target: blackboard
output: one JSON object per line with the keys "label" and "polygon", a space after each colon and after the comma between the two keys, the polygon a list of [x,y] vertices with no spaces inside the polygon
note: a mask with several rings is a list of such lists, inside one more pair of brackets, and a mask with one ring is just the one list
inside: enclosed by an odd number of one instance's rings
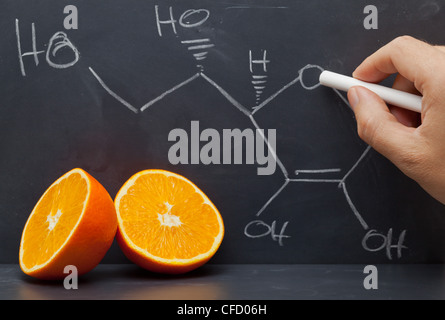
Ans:
{"label": "blackboard", "polygon": [[[222,1],[50,0],[34,1],[2,0],[0,8],[0,263],[17,263],[21,231],[36,201],[53,181],[72,168],[81,167],[101,182],[113,198],[127,178],[140,170],[158,168],[177,172],[192,180],[208,195],[221,212],[226,228],[224,241],[211,263],[439,263],[445,259],[445,208],[387,161],[357,137],[355,120],[343,93],[319,86],[318,76],[323,68],[348,75],[367,56],[397,36],[408,34],[432,43],[443,43],[445,1],[373,1],[378,11],[378,29],[367,30],[364,25],[366,1]],[[176,163],[168,154],[177,141],[168,138],[179,131],[188,133],[189,143],[199,150],[207,144],[199,135],[207,129],[223,137],[224,130],[248,132],[265,146],[265,153],[271,152],[276,165],[268,174],[258,174],[266,165],[257,158],[251,163],[247,161],[247,143],[243,140],[224,149],[222,140],[218,161],[208,162],[190,151],[187,163]],[[78,29],[66,29],[64,8],[74,4],[78,12]],[[112,263],[128,262],[114,243],[103,262]],[[242,150],[240,163],[235,163],[235,150]]]}

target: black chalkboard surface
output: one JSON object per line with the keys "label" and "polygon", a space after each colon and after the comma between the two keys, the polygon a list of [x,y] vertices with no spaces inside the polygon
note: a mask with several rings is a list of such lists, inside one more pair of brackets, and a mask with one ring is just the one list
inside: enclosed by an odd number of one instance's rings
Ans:
{"label": "black chalkboard surface", "polygon": [[[445,1],[373,1],[378,11],[378,29],[367,30],[364,26],[366,1],[224,1],[48,0],[36,1],[2,0],[0,6],[0,263],[16,263],[21,232],[27,218],[38,198],[53,181],[72,168],[81,167],[101,182],[113,198],[122,184],[133,174],[144,169],[161,168],[182,174],[197,184],[213,201],[223,216],[226,232],[222,246],[211,262],[226,263],[403,263],[442,262],[445,257],[445,209],[389,162],[370,148],[357,136],[355,120],[343,93],[318,85],[318,77],[322,69],[348,74],[368,55],[397,36],[407,34],[434,43],[444,43]],[[78,29],[65,29],[66,5],[74,5],[78,11]],[[103,261],[117,263],[127,261],[115,243]]]}

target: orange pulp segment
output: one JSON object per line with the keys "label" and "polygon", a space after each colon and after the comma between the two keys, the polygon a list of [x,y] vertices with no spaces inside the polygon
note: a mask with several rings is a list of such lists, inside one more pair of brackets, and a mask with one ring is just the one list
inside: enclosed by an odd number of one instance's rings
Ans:
{"label": "orange pulp segment", "polygon": [[117,241],[128,258],[137,264],[149,270],[164,273],[183,273],[195,269],[208,261],[217,251],[222,241],[224,233],[224,227],[222,217],[214,205],[204,193],[189,180],[177,174],[162,170],[145,170],[136,174],[126,182],[116,196],[115,203],[118,222],[118,230]]}
{"label": "orange pulp segment", "polygon": [[82,169],[73,169],[61,177],[48,188],[37,203],[27,221],[22,234],[19,257],[21,268],[25,273],[38,278],[47,279],[56,279],[64,277],[63,269],[67,265],[73,265],[77,267],[79,274],[83,274],[96,266],[105,254],[112,242],[117,228],[117,224],[113,201],[105,189],[92,177]]}

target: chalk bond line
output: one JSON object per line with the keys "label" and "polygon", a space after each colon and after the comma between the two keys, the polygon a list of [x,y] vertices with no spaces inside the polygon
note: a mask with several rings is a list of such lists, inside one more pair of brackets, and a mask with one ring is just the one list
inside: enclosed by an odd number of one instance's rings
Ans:
{"label": "chalk bond line", "polygon": [[177,90],[182,87],[191,82],[200,76],[199,72],[191,77],[182,82],[177,85],[166,91],[156,98],[145,104],[140,108],[141,112],[145,111],[148,108],[160,100],[161,100],[166,96]]}
{"label": "chalk bond line", "polygon": [[250,116],[250,112],[243,106],[237,101],[226,91],[215,82],[206,75],[203,73],[199,74],[210,84],[218,90],[228,101],[244,114],[249,117]]}
{"label": "chalk bond line", "polygon": [[118,95],[105,84],[104,82],[90,66],[89,69],[90,71],[97,80],[99,83],[105,90],[107,92],[114,98],[129,109],[135,113],[138,113],[139,111],[138,109],[133,106],[128,102]]}
{"label": "chalk bond line", "polygon": [[350,197],[348,192],[346,188],[346,184],[343,182],[341,182],[341,186],[344,194],[349,205],[354,214],[362,226],[364,230],[368,230],[369,228],[368,224],[365,221],[359,212],[356,208]]}
{"label": "chalk bond line", "polygon": [[288,178],[288,174],[287,170],[281,161],[276,153],[276,152],[270,144],[268,140],[264,135],[264,130],[261,130],[261,129],[255,120],[252,114],[248,116],[250,117],[249,118],[253,124],[259,131],[259,132],[266,144],[268,148],[275,160],[281,170],[283,174],[286,179]]}
{"label": "chalk bond line", "polygon": [[283,184],[270,198],[257,213],[256,216],[260,216],[263,212],[278,195],[283,191],[290,181],[287,179],[286,179]]}

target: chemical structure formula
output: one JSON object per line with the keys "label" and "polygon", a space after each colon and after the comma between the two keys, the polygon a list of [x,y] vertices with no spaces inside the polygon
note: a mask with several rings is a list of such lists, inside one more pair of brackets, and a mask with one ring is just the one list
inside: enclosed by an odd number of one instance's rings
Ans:
{"label": "chemical structure formula", "polygon": [[[323,67],[313,64],[303,65],[293,79],[269,96],[264,95],[272,78],[268,69],[274,58],[267,49],[267,45],[261,49],[251,49],[245,52],[247,62],[245,69],[249,76],[250,82],[245,86],[251,90],[252,104],[248,107],[238,101],[224,88],[206,74],[205,63],[217,44],[208,37],[182,38],[178,32],[181,28],[189,30],[205,25],[211,15],[210,10],[204,8],[179,10],[172,6],[155,5],[153,9],[155,18],[152,22],[153,30],[161,40],[168,34],[173,35],[177,42],[178,47],[184,47],[195,63],[196,72],[169,88],[155,98],[140,105],[135,105],[124,99],[117,89],[112,87],[104,76],[97,71],[93,64],[85,71],[97,81],[98,90],[102,90],[130,112],[137,114],[148,112],[161,100],[200,78],[207,85],[218,92],[238,111],[240,117],[245,117],[260,133],[265,131],[259,125],[256,117],[278,97],[292,87],[298,86],[307,91],[317,90],[321,84],[308,82],[306,76],[309,72],[323,72]],[[265,221],[266,209],[292,184],[326,184],[335,185],[346,201],[350,211],[363,231],[362,244],[363,251],[382,253],[390,260],[402,258],[405,251],[407,230],[403,230],[397,235],[392,227],[382,232],[369,225],[357,208],[348,191],[348,181],[362,161],[368,156],[371,148],[366,146],[358,158],[351,160],[353,164],[349,168],[325,167],[310,170],[306,169],[290,168],[281,161],[279,151],[268,141],[268,137],[262,135],[264,142],[275,160],[278,170],[282,177],[282,185],[272,194],[266,195],[264,203],[258,211],[250,213],[252,217],[251,221],[244,226],[244,236],[252,239],[269,238],[279,246],[286,246],[286,239],[293,236],[288,231],[289,221],[274,220],[270,223]],[[50,39],[47,50],[37,50],[36,37],[36,26],[32,23],[32,51],[23,52],[23,44],[20,38],[20,26],[17,18],[16,24],[18,57],[20,61],[20,73],[26,77],[26,63],[40,64],[38,58],[40,54],[46,54],[46,62],[53,68],[68,68],[74,66],[81,58],[81,50],[70,41],[67,34],[58,32]],[[72,51],[71,60],[56,64],[53,60],[61,47],[67,47]],[[345,108],[350,107],[347,99],[335,89],[331,89],[344,102]],[[336,173],[342,175],[338,178],[314,178],[318,175],[323,177],[327,173]],[[304,178],[304,174],[311,174],[309,178]]]}

